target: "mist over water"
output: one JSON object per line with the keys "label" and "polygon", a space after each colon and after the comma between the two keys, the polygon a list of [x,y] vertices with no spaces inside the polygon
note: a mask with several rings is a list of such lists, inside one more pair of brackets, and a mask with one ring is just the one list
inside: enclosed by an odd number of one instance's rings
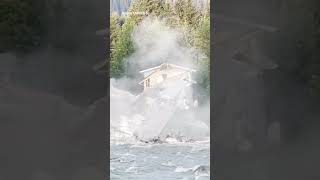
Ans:
{"label": "mist over water", "polygon": [[197,179],[209,179],[210,139],[210,120],[209,101],[203,105],[199,106],[195,98],[195,94],[200,93],[195,91],[194,84],[188,81],[167,79],[163,81],[159,88],[149,88],[143,91],[143,87],[137,83],[144,78],[138,71],[161,65],[163,63],[168,63],[182,66],[197,70],[197,66],[193,63],[197,52],[182,41],[184,37],[183,32],[178,30],[167,27],[163,21],[155,18],[148,18],[136,27],[132,35],[135,51],[132,55],[125,60],[129,65],[126,71],[132,76],[118,79],[111,79],[110,84],[110,121],[110,128],[111,156],[110,165],[111,179]]}
{"label": "mist over water", "polygon": [[133,74],[137,76],[139,71],[142,70],[160,65],[162,63],[171,63],[184,66],[185,67],[196,69],[195,59],[200,53],[193,48],[185,42],[186,38],[185,32],[181,29],[175,29],[171,27],[166,26],[165,19],[161,20],[157,18],[150,17],[144,19],[134,30],[132,34],[132,38],[135,51],[132,55],[124,61],[129,63],[129,74]]}
{"label": "mist over water", "polygon": [[[126,91],[118,89],[114,86],[114,80],[112,80],[110,87],[111,119],[111,141],[115,143],[130,143],[134,142],[135,138],[147,140],[160,137],[162,139],[170,136],[182,138],[183,136],[187,140],[193,139],[194,140],[199,140],[209,137],[209,125],[208,121],[209,117],[204,117],[209,115],[209,107],[190,107],[184,103],[185,98],[190,98],[190,93],[181,91],[186,91],[184,82],[175,85],[173,91],[160,92],[151,97],[145,96],[145,94],[134,95]],[[179,93],[178,99],[172,99],[174,103],[163,103],[167,98],[171,98],[170,95],[177,95]],[[194,104],[190,104],[190,106],[194,106]]]}
{"label": "mist over water", "polygon": [[202,107],[198,107],[194,94],[197,94],[194,89],[192,83],[181,80],[166,80],[163,84],[162,90],[148,89],[135,95],[128,90],[135,86],[137,87],[142,86],[137,83],[143,79],[139,74],[139,71],[148,68],[158,66],[163,63],[169,63],[181,65],[188,68],[197,69],[193,62],[196,54],[195,50],[182,43],[183,35],[181,31],[167,27],[164,22],[154,18],[147,18],[140,24],[135,29],[132,35],[135,51],[126,61],[131,62],[132,66],[129,70],[129,74],[134,74],[133,78],[111,79],[110,84],[111,114],[111,130],[115,133],[111,133],[112,139],[119,135],[131,137],[135,136],[146,140],[159,137],[163,138],[169,135],[178,136],[183,136],[190,139],[205,137],[209,137],[209,103]]}

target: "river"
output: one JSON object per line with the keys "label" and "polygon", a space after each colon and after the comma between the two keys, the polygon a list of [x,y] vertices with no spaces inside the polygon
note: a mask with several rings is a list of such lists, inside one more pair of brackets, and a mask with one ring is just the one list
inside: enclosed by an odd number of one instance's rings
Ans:
{"label": "river", "polygon": [[210,146],[209,139],[201,141],[189,142],[178,142],[173,139],[172,141],[155,144],[144,143],[128,144],[111,144],[110,167],[111,179],[114,180],[175,180],[181,179],[182,180],[210,180]]}

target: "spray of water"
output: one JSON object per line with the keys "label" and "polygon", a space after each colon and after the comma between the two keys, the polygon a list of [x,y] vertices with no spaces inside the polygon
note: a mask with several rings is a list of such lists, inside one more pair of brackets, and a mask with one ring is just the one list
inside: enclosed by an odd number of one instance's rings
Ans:
{"label": "spray of water", "polygon": [[111,79],[110,83],[111,117],[111,142],[134,142],[136,138],[143,140],[148,140],[156,138],[164,139],[170,136],[191,139],[197,139],[209,136],[209,103],[198,108],[196,101],[192,96],[197,93],[192,86],[192,82],[181,80],[166,80],[163,84],[161,90],[157,89],[142,91],[136,95],[126,90],[133,88],[128,86],[139,86],[139,84],[132,82],[137,82],[143,78],[138,75],[140,70],[146,69],[152,67],[157,66],[163,63],[169,63],[178,65],[182,65],[189,68],[196,69],[195,60],[196,52],[193,48],[186,45],[183,40],[183,33],[179,30],[170,28],[166,26],[164,21],[154,18],[145,18],[135,29],[132,35],[135,51],[132,55],[125,60],[132,65],[128,69],[129,73],[136,75],[131,78]]}

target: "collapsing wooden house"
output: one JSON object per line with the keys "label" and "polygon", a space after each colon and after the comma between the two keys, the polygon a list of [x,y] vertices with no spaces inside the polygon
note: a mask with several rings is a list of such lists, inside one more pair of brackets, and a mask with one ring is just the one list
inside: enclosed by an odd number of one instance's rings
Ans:
{"label": "collapsing wooden house", "polygon": [[194,117],[190,108],[194,108],[193,89],[192,84],[196,83],[192,79],[192,73],[196,71],[193,69],[176,65],[167,63],[164,63],[160,65],[140,71],[144,75],[143,79],[139,84],[144,87],[144,91],[139,96],[136,101],[135,107],[139,107],[140,113],[142,108],[145,119],[144,123],[137,129],[136,134],[140,139],[149,140],[156,137],[163,138],[168,134],[174,134],[178,135],[178,130],[188,134],[188,131],[183,131],[183,127],[187,126],[187,124],[182,125],[179,119],[186,121],[194,122]]}
{"label": "collapsing wooden house", "polygon": [[164,81],[169,80],[184,80],[192,83],[196,83],[192,80],[191,76],[192,72],[196,72],[194,71],[196,70],[188,68],[172,64],[166,63],[161,64],[161,65],[151,68],[140,71],[144,76],[144,78],[139,84],[144,86],[144,90],[151,88],[155,88],[160,87],[163,83]]}

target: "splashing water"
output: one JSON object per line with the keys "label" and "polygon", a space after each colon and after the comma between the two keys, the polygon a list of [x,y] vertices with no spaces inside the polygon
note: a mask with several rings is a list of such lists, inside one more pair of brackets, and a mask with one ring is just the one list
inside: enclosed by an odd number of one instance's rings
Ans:
{"label": "splashing water", "polygon": [[[208,125],[199,119],[198,112],[201,107],[194,106],[192,100],[192,89],[189,83],[182,81],[167,82],[164,86],[167,88],[150,89],[138,95],[134,95],[126,91],[118,89],[112,84],[113,80],[110,86],[111,114],[111,130],[110,134],[111,146],[111,179],[151,179],[189,179],[210,179],[209,158],[210,160],[209,129]],[[158,138],[158,141],[153,140]]]}
{"label": "splashing water", "polygon": [[[110,163],[111,179],[164,180],[171,180],[180,179],[191,180],[210,179],[209,175],[210,155],[209,136],[210,132],[209,125],[209,103],[198,107],[193,98],[194,93],[192,84],[191,73],[197,66],[193,64],[197,53],[194,49],[183,43],[184,36],[181,29],[175,29],[167,27],[164,21],[159,19],[150,17],[145,19],[137,26],[132,34],[132,39],[135,51],[133,54],[126,58],[125,62],[130,62],[127,70],[128,74],[132,74],[133,79],[122,78],[117,80],[111,79],[110,89],[111,121],[110,139],[111,143],[111,159]],[[166,65],[155,73],[152,82],[157,82],[151,88],[147,88],[141,93],[136,95],[119,87],[126,89],[132,89],[130,85],[136,85],[136,81],[141,80],[136,74],[138,69],[144,69],[160,65]],[[175,67],[174,70],[166,68],[170,62],[170,67]],[[177,65],[182,65],[185,67],[178,69]],[[159,84],[158,78],[162,79]],[[144,77],[147,77],[145,70]]]}
{"label": "splashing water", "polygon": [[166,88],[149,89],[136,96],[126,91],[115,88],[113,84],[110,85],[111,111],[111,140],[115,143],[127,143],[132,142],[136,138],[147,141],[156,138],[164,139],[169,136],[180,137],[185,137],[191,139],[200,139],[209,135],[209,127],[202,121],[196,118],[196,114],[199,107],[194,107],[194,104],[192,100],[192,89],[190,83],[182,80],[177,80],[173,81],[169,81],[162,85]]}

